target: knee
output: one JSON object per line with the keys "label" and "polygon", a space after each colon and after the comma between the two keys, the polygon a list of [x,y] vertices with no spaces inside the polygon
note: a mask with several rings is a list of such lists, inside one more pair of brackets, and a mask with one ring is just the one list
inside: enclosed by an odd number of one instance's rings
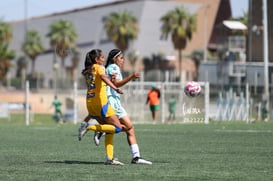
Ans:
{"label": "knee", "polygon": [[134,126],[132,125],[129,127],[127,127],[126,132],[128,135],[133,135],[134,133]]}
{"label": "knee", "polygon": [[124,126],[124,131],[128,132],[129,130],[133,129],[133,125],[132,122],[127,121],[125,122],[126,121],[120,123]]}

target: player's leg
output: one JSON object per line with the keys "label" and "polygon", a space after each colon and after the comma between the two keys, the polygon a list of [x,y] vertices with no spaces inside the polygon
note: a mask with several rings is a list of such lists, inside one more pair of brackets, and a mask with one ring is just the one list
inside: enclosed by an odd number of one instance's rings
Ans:
{"label": "player's leg", "polygon": [[[88,130],[90,130],[98,132],[115,133],[120,133],[118,132],[122,131],[123,127],[120,123],[117,116],[116,115],[114,110],[108,102],[104,105],[102,107],[100,106],[95,106],[88,102],[87,106],[88,110],[90,116],[88,116],[85,118],[85,122],[89,122],[87,120],[92,117],[93,118],[95,118],[101,125],[98,124],[94,125],[88,125],[87,127],[83,127],[80,132],[79,135],[79,140],[81,140],[81,139]],[[99,115],[100,116],[95,116],[95,115]]]}
{"label": "player's leg", "polygon": [[[109,96],[108,98],[108,102],[111,106],[115,112],[118,118],[118,119],[123,116],[127,115],[127,113],[123,107],[121,105],[120,100],[113,97],[114,96]],[[106,133],[101,132],[95,132],[93,137],[95,145],[99,146],[100,138]],[[107,124],[112,124],[118,126],[120,126],[120,121],[113,117],[109,117],[106,121]],[[126,125],[125,126],[126,128]]]}
{"label": "player's leg", "polygon": [[[133,124],[126,111],[122,106],[120,101],[112,97],[111,96],[108,100],[111,105],[115,111],[119,119],[119,123],[123,125],[127,135],[127,140],[130,147],[133,159],[132,162],[133,163],[152,164],[152,162],[144,160],[144,159],[140,157],[140,153],[136,138]],[[94,140],[96,145],[100,144],[99,143],[99,139],[101,135],[100,134],[102,133],[96,133],[94,136]],[[114,117],[113,116],[114,120],[112,121],[116,121],[116,118]],[[108,124],[112,122],[107,122]]]}
{"label": "player's leg", "polygon": [[152,110],[152,115],[153,121],[156,121],[156,115],[157,117],[156,112],[155,110],[154,110]]}
{"label": "player's leg", "polygon": [[87,130],[89,130],[101,132],[112,133],[112,134],[116,133],[120,133],[118,132],[122,131],[122,129],[113,125],[109,124],[105,124],[101,125],[99,124],[95,124],[97,125],[91,125],[87,127]]}
{"label": "player's leg", "polygon": [[153,117],[154,123],[156,123],[158,115],[159,107],[159,105],[153,105],[152,109],[153,113]]}
{"label": "player's leg", "polygon": [[89,126],[88,124],[89,120],[92,118],[92,114],[93,116],[98,115],[100,115],[100,112],[102,108],[100,107],[102,106],[96,106],[92,105],[92,103],[88,101],[86,101],[87,111],[88,109],[88,114],[81,123],[80,128],[78,130],[78,137],[79,141],[81,140],[83,136],[87,133],[88,129],[86,128]]}
{"label": "player's leg", "polygon": [[114,159],[114,151],[113,140],[114,134],[110,134],[108,132],[105,136],[105,144],[106,156],[106,160],[105,164],[108,165],[124,165],[124,164],[116,159]]}
{"label": "player's leg", "polygon": [[[104,123],[110,125],[114,125],[118,132],[115,133],[117,133],[121,131],[120,128],[123,130],[125,130],[125,126],[120,123],[117,116],[115,115],[113,115],[104,119]],[[106,134],[104,133],[110,133],[108,129],[108,131],[104,131],[101,129],[102,130],[97,129],[94,134],[94,137],[93,137],[95,145],[98,146],[100,141],[100,138]],[[101,120],[100,123],[102,122]]]}
{"label": "player's leg", "polygon": [[153,163],[144,159],[140,156],[139,146],[138,146],[136,137],[133,123],[132,122],[128,115],[126,115],[120,118],[120,122],[126,127],[127,140],[130,147],[131,152],[132,156],[133,159],[132,159],[131,163],[138,164],[151,164]]}
{"label": "player's leg", "polygon": [[119,122],[118,118],[115,114],[108,117],[102,118],[98,117],[97,120],[100,124],[92,125],[88,125],[86,129],[89,130],[91,130],[97,132],[114,133],[118,133],[125,129],[124,125],[123,125]]}
{"label": "player's leg", "polygon": [[105,136],[106,133],[104,132],[95,132],[94,135],[93,139],[96,146],[99,146],[101,137]]}
{"label": "player's leg", "polygon": [[122,124],[126,127],[127,141],[129,145],[137,144],[137,142],[136,138],[133,124],[128,115],[127,115],[125,116],[124,116],[119,119],[121,124]]}
{"label": "player's leg", "polygon": [[[79,130],[79,136],[78,134],[79,141],[85,135],[87,131],[91,130],[97,132],[114,133],[118,133],[123,130],[124,126],[121,125],[116,115],[114,115],[107,118],[101,118],[97,117],[96,120],[101,124],[89,125],[88,124],[84,121],[82,126],[81,126]],[[88,117],[85,118],[88,119]],[[84,124],[86,123],[86,125]],[[103,124],[101,123],[105,123]]]}
{"label": "player's leg", "polygon": [[[78,130],[78,137],[79,141],[80,141],[82,137],[86,134],[88,130],[87,127],[89,126],[88,123],[92,117],[93,116],[89,115],[85,117],[83,121],[82,121],[79,129]],[[101,119],[98,117],[97,119],[93,119],[95,120],[100,124],[105,124],[105,122]]]}
{"label": "player's leg", "polygon": [[155,124],[157,117],[157,105],[151,105],[150,108],[152,114],[152,118]]}
{"label": "player's leg", "polygon": [[91,116],[89,115],[85,117],[83,121],[82,121],[78,130],[78,138],[80,142],[81,140],[84,135],[85,135],[88,130],[87,129],[89,120],[91,119]]}
{"label": "player's leg", "polygon": [[150,109],[152,116],[153,122],[154,120],[154,116],[153,105],[150,105]]}

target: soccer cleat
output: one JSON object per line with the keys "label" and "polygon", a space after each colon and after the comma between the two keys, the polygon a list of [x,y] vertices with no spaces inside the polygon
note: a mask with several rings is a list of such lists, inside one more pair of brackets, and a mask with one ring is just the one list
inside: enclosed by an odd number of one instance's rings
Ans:
{"label": "soccer cleat", "polygon": [[104,132],[95,132],[94,135],[93,140],[94,138],[94,142],[96,146],[99,146],[100,142],[100,139],[103,135],[104,137],[106,133]]}
{"label": "soccer cleat", "polygon": [[152,165],[152,162],[146,160],[140,157],[136,157],[132,159],[131,163],[134,164],[145,164]]}
{"label": "soccer cleat", "polygon": [[80,128],[78,130],[78,140],[81,141],[82,137],[86,134],[88,130],[87,129],[88,125],[89,124],[83,121],[81,124]]}
{"label": "soccer cleat", "polygon": [[119,159],[115,158],[111,160],[107,160],[105,163],[105,165],[123,165],[125,164],[119,161],[117,160]]}

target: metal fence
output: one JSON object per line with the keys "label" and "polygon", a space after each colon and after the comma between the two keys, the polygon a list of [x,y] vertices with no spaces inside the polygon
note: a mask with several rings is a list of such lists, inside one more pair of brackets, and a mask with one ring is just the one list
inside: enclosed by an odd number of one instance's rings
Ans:
{"label": "metal fence", "polygon": [[[210,86],[208,82],[199,82],[202,88],[201,94],[198,97],[192,98],[186,96],[183,90],[186,83],[170,82],[151,82],[133,81],[122,87],[124,93],[121,97],[122,104],[128,113],[134,123],[153,123],[152,116],[149,105],[146,105],[147,93],[155,83],[161,92],[160,105],[160,109],[158,112],[157,123],[209,123],[209,121],[244,121],[246,122],[271,120],[273,112],[270,107],[266,111],[265,106],[268,101],[262,98],[257,98],[250,93],[250,89],[248,85],[242,87],[241,92],[234,91],[231,89],[226,92],[217,92],[220,93],[216,97],[211,95]],[[31,114],[47,113],[52,114],[53,109],[49,110],[51,104],[55,93],[54,90],[45,90],[37,92],[33,92],[29,90],[30,85],[26,84],[26,90],[19,95],[12,94],[13,96],[18,98],[17,104],[26,105],[19,110],[25,111],[26,125],[30,124],[34,117]],[[81,122],[88,113],[86,107],[85,99],[86,95],[86,89],[79,89],[75,81],[73,89],[67,89],[62,91],[58,91],[58,97],[62,102],[64,106],[63,111],[66,116],[66,121],[70,121],[76,123]],[[2,107],[0,113],[0,117],[8,118],[14,102],[1,102],[0,107]],[[176,99],[175,119],[169,119],[169,101],[172,96]],[[27,108],[31,107],[34,109],[28,110]]]}

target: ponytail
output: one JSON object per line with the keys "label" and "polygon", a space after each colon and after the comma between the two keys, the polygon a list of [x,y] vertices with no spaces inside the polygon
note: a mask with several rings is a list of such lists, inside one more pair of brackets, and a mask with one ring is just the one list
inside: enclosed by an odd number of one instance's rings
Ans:
{"label": "ponytail", "polygon": [[85,62],[84,65],[85,67],[82,71],[83,76],[86,72],[88,70],[92,67],[93,64],[96,64],[96,57],[97,59],[100,55],[101,56],[102,51],[99,49],[94,49],[90,51],[86,54]]}

